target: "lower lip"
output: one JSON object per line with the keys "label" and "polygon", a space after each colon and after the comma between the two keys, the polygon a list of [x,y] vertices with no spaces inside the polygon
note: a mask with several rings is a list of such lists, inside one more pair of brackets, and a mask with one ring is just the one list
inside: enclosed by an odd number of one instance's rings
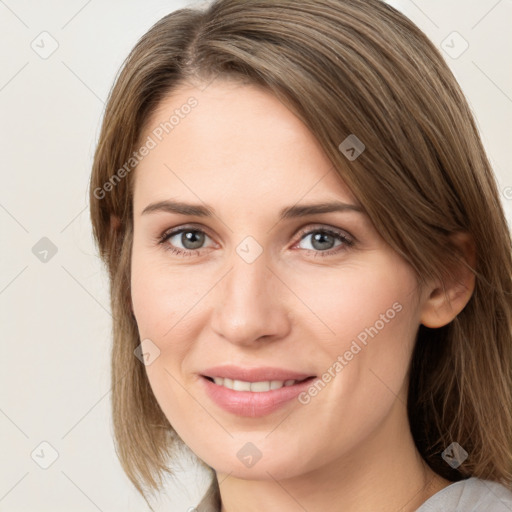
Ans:
{"label": "lower lip", "polygon": [[225,410],[238,416],[253,417],[260,417],[271,413],[280,408],[293,399],[310,386],[315,377],[309,378],[299,383],[289,386],[284,386],[279,389],[262,392],[240,391],[235,391],[225,387],[216,384],[205,377],[201,376],[207,394],[213,402]]}

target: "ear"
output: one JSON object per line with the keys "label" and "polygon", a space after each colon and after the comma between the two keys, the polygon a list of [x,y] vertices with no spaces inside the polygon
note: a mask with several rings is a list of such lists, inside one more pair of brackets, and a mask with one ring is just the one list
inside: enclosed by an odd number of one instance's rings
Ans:
{"label": "ear", "polygon": [[475,244],[472,236],[464,232],[459,232],[451,236],[454,245],[460,250],[461,256],[456,267],[452,269],[451,275],[444,283],[436,282],[427,290],[427,297],[423,305],[421,317],[421,322],[425,327],[438,328],[448,324],[462,311],[469,301],[473,293],[475,285],[475,277],[473,271],[476,265],[476,253]]}

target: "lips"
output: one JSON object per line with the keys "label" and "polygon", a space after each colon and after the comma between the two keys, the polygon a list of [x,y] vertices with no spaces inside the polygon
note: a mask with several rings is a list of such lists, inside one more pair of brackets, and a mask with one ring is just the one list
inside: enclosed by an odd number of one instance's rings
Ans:
{"label": "lips", "polygon": [[230,365],[208,368],[202,372],[202,376],[213,378],[217,377],[249,382],[273,381],[282,381],[293,380],[300,381],[315,375],[310,373],[310,374],[273,367],[245,368]]}
{"label": "lips", "polygon": [[266,415],[284,406],[309,386],[315,377],[314,375],[284,369],[267,367],[253,368],[244,368],[232,366],[224,366],[206,369],[201,375],[201,379],[204,391],[214,403],[226,411],[239,416],[258,417]]}

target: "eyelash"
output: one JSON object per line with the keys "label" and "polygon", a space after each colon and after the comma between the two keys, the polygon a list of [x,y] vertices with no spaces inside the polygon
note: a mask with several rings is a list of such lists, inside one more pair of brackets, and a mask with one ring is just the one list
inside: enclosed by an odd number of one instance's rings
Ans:
{"label": "eyelash", "polygon": [[[324,257],[333,255],[345,250],[353,246],[354,242],[351,238],[340,231],[327,228],[315,228],[317,229],[304,230],[300,232],[298,244],[307,236],[316,233],[321,233],[330,235],[343,242],[334,248],[323,251],[311,249],[301,249],[309,253],[313,252],[316,256]],[[164,250],[169,251],[174,254],[182,256],[189,256],[198,255],[200,249],[193,250],[189,250],[178,248],[166,243],[171,237],[184,232],[193,232],[202,233],[208,236],[202,229],[185,226],[178,229],[165,231],[164,233],[157,237],[157,243],[162,246]]]}

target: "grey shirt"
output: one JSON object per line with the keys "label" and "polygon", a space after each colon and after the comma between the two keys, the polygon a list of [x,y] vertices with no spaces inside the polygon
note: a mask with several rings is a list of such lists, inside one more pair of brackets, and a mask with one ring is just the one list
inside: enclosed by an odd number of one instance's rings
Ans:
{"label": "grey shirt", "polygon": [[471,478],[453,483],[440,491],[428,499],[418,508],[416,512],[512,512],[512,492],[502,485],[496,482],[471,477]]}
{"label": "grey shirt", "polygon": [[[512,512],[512,492],[502,485],[496,482],[471,477],[451,484],[432,496],[419,507],[415,512]],[[197,508],[197,512],[220,512],[220,499],[217,486],[213,484]]]}

